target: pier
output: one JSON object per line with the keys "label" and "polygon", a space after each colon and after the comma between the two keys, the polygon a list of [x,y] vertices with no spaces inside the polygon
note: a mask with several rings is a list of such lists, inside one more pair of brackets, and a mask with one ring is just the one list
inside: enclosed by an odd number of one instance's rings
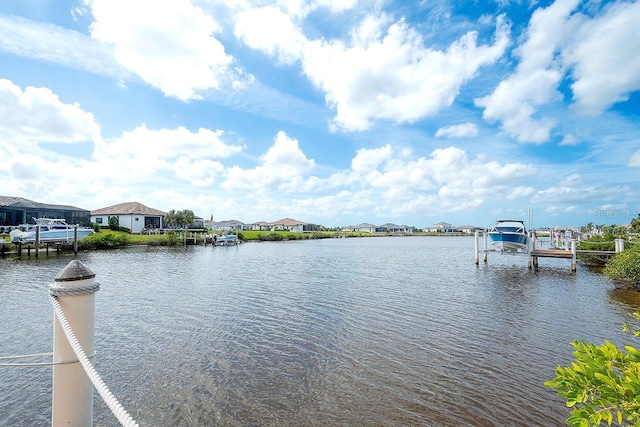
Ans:
{"label": "pier", "polygon": [[[508,253],[528,255],[528,269],[538,269],[539,265],[539,258],[562,258],[571,260],[571,271],[575,272],[577,269],[577,255],[582,254],[587,255],[608,256],[612,256],[624,250],[624,239],[615,239],[615,251],[595,250],[577,250],[578,240],[575,239],[571,240],[570,247],[565,249],[545,248],[538,248],[538,240],[535,232],[530,232],[529,237],[528,246],[526,251],[510,252]],[[484,249],[480,249],[480,232],[476,231],[474,235],[475,249],[475,264],[479,266],[480,254],[483,253],[483,262],[488,263],[487,254],[490,252],[503,253],[495,249],[488,249],[488,236],[487,232],[483,232]]]}

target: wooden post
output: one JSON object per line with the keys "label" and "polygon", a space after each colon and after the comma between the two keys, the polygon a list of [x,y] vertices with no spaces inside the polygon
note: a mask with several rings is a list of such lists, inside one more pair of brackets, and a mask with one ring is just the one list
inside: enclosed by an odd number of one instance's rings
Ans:
{"label": "wooden post", "polygon": [[36,249],[35,256],[37,259],[39,254],[40,238],[40,224],[36,225],[35,238],[35,245]]}
{"label": "wooden post", "polygon": [[575,272],[577,269],[577,241],[573,238],[571,241],[571,252],[572,256],[571,261],[571,271]]}
{"label": "wooden post", "polygon": [[484,250],[484,254],[483,259],[484,263],[487,263],[488,259],[488,235],[486,230],[484,230],[483,233]]}
{"label": "wooden post", "polygon": [[[93,426],[93,386],[79,361],[62,364],[54,364],[58,362],[67,362],[77,360],[75,353],[68,341],[64,329],[54,314],[53,358],[52,426]],[[80,345],[89,358],[94,354],[95,304],[95,292],[90,294],[58,296],[57,298],[64,314]],[[52,287],[62,288],[66,290],[95,284],[95,275],[78,260],[72,260],[56,277]]]}
{"label": "wooden post", "polygon": [[78,251],[78,227],[77,223],[74,227],[74,254],[77,255]]}

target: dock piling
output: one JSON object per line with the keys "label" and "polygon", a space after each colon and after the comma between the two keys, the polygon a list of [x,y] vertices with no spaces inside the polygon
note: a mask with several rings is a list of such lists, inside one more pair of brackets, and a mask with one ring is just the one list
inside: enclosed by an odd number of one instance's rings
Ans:
{"label": "dock piling", "polygon": [[[479,231],[476,230],[474,233],[474,237],[475,257],[475,264],[478,265],[479,265]],[[486,257],[486,253],[485,251],[485,255]]]}
{"label": "dock piling", "polygon": [[[53,354],[52,426],[93,426],[93,387],[91,381],[85,372],[65,334],[65,328],[54,314]],[[65,315],[68,325],[74,333],[78,343],[90,358],[94,353],[95,291],[87,293],[87,289],[100,287],[95,281],[95,274],[77,260],[73,260],[56,276],[55,283],[50,286],[50,294],[56,297]]]}

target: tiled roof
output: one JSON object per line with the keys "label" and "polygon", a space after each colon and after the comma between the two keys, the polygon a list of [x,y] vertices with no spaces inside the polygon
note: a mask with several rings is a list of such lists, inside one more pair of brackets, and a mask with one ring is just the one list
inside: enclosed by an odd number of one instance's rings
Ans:
{"label": "tiled roof", "polygon": [[77,211],[86,211],[86,209],[82,209],[77,207],[66,205],[49,204],[45,203],[36,202],[31,200],[20,197],[0,196],[0,207],[7,207],[11,206],[17,208],[25,208],[48,209],[68,210]]}
{"label": "tiled roof", "polygon": [[308,223],[289,218],[284,218],[279,220],[272,223],[270,224],[277,225],[291,226],[304,225]]}
{"label": "tiled roof", "polygon": [[162,211],[148,207],[138,202],[127,202],[91,211],[91,215],[144,215],[163,216],[167,214]]}

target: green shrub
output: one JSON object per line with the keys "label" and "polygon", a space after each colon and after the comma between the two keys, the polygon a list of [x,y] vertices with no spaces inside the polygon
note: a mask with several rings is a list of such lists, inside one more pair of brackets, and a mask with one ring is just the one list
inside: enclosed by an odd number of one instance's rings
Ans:
{"label": "green shrub", "polygon": [[167,245],[172,246],[174,246],[181,242],[180,236],[176,233],[174,231],[170,231],[167,235],[167,240],[166,238]]}
{"label": "green shrub", "polygon": [[[593,236],[588,239],[579,242],[578,249],[583,250],[615,251],[615,240],[617,237],[609,233],[602,236]],[[585,264],[593,266],[604,266],[609,260],[609,256],[603,255],[582,254],[578,254],[578,259]]]}
{"label": "green shrub", "polygon": [[640,290],[640,245],[636,244],[613,256],[603,270],[604,274],[614,281]]}
{"label": "green shrub", "polygon": [[92,234],[80,242],[80,246],[84,248],[105,249],[126,246],[131,241],[127,235],[117,234]]}

